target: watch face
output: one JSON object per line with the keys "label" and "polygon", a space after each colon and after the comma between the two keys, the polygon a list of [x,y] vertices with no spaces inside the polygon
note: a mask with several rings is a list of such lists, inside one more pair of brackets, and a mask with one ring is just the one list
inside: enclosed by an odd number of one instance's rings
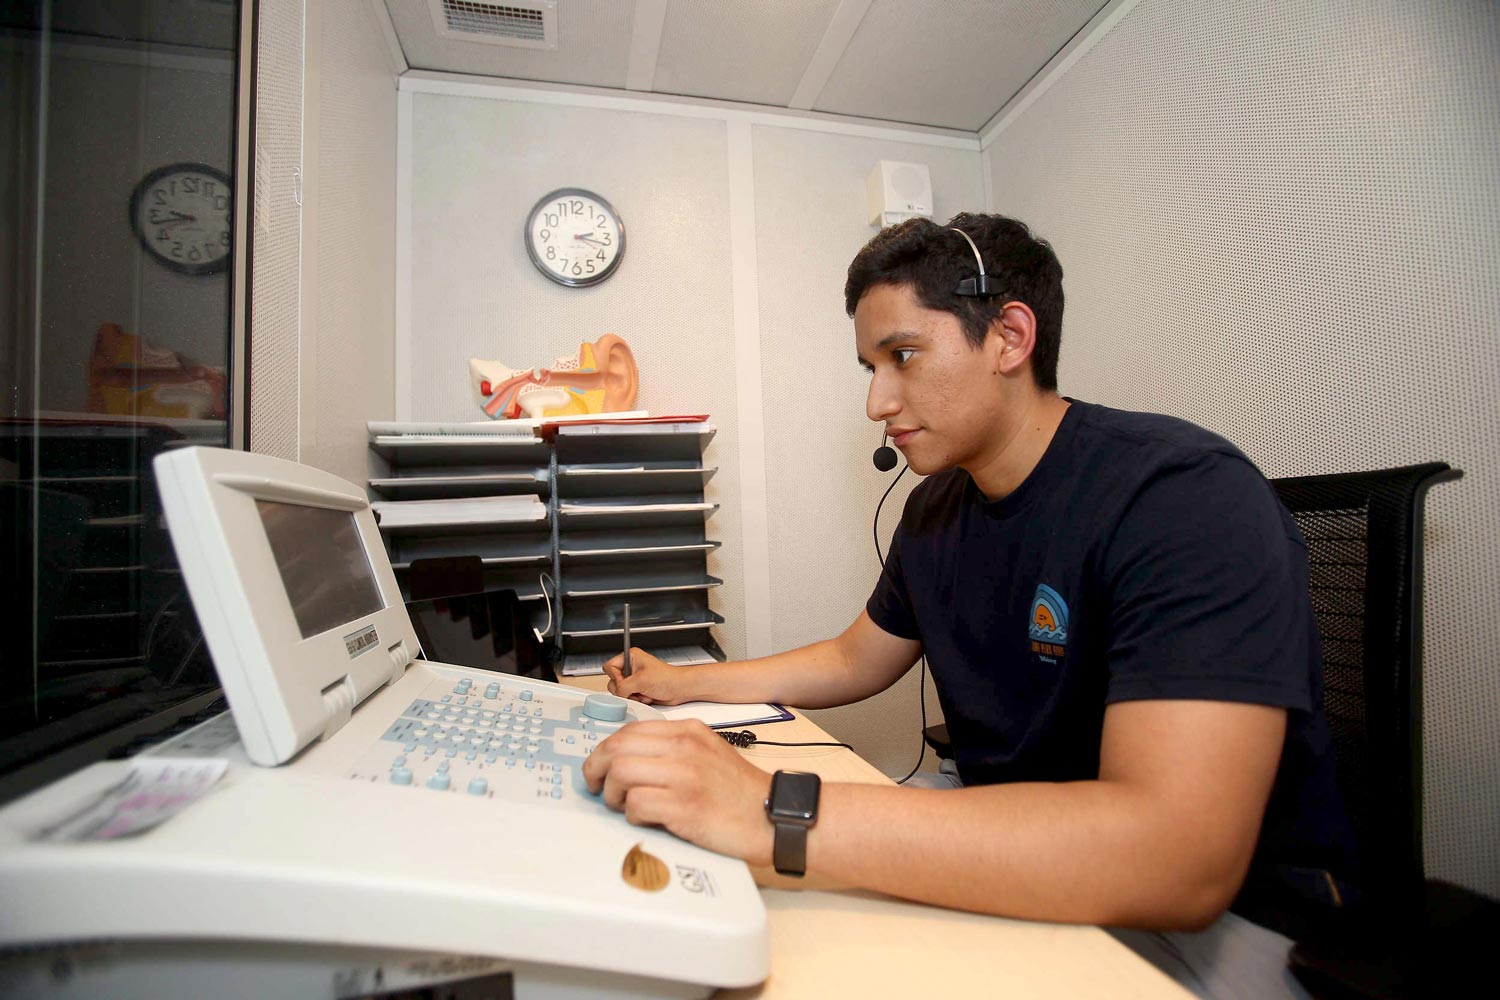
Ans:
{"label": "watch face", "polygon": [[817,774],[788,771],[777,771],[773,777],[770,801],[770,814],[774,819],[811,821],[816,818],[821,781]]}
{"label": "watch face", "polygon": [[589,286],[604,280],[616,269],[623,254],[625,239],[624,227],[616,212],[602,197],[582,189],[566,188],[548,193],[532,209],[526,225],[525,240],[528,253],[536,267],[552,280],[571,287]]}
{"label": "watch face", "polygon": [[165,266],[183,273],[203,274],[222,270],[227,264],[232,245],[231,222],[233,190],[227,174],[204,164],[183,163],[158,168],[142,179],[133,192],[129,209],[131,224],[145,248]]}

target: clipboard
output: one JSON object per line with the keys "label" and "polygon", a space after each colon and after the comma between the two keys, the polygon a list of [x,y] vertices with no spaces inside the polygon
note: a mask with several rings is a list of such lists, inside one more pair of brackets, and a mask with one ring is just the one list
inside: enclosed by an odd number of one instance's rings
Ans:
{"label": "clipboard", "polygon": [[742,704],[729,704],[710,702],[687,702],[677,706],[655,706],[670,719],[698,719],[714,729],[760,724],[792,720],[794,715],[782,705],[770,703]]}

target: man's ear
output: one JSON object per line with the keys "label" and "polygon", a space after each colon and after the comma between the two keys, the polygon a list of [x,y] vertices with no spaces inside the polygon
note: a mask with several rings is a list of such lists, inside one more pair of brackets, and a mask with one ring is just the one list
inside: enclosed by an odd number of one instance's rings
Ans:
{"label": "man's ear", "polygon": [[1034,350],[1036,341],[1036,318],[1030,307],[1020,301],[1010,301],[1003,305],[1000,313],[991,323],[989,333],[990,340],[988,345],[994,353],[995,371],[1000,374],[1013,374],[1029,361]]}

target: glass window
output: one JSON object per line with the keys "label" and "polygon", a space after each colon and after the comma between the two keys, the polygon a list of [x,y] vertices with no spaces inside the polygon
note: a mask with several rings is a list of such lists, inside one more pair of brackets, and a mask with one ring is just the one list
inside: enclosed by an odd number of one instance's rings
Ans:
{"label": "glass window", "polygon": [[25,2],[0,5],[0,238],[0,384],[6,387],[0,421],[0,624],[0,800],[52,776],[37,771],[50,761],[76,766],[212,702],[219,688],[165,530],[149,466],[156,454],[189,444],[226,445],[229,441],[234,161],[239,4],[225,0],[111,0],[107,3]]}

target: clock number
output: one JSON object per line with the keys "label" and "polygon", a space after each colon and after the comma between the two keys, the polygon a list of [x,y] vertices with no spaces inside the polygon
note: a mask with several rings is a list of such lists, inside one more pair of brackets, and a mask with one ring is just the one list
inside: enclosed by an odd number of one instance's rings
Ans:
{"label": "clock number", "polygon": [[595,262],[591,259],[585,262],[586,268],[586,273],[591,274],[595,273],[596,267]]}
{"label": "clock number", "polygon": [[544,242],[550,239],[551,231],[545,228],[540,231],[540,239]]}
{"label": "clock number", "polygon": [[612,242],[610,234],[604,233],[602,238],[602,242],[604,246],[610,246]]}
{"label": "clock number", "polygon": [[596,253],[595,258],[599,260],[605,260],[605,253],[601,250]]}
{"label": "clock number", "polygon": [[597,216],[597,220],[596,224],[602,227],[607,225],[608,221],[607,217],[602,214]]}
{"label": "clock number", "polygon": [[183,178],[182,183],[184,193],[191,194],[197,194],[199,190],[199,182],[197,178],[188,176]]}
{"label": "clock number", "polygon": [[167,204],[167,199],[165,193],[159,188],[155,188],[152,192],[156,204],[161,205]]}
{"label": "clock number", "polygon": [[228,195],[216,195],[212,197],[215,211],[227,212],[228,208]]}
{"label": "clock number", "polygon": [[548,227],[555,228],[559,225],[559,214],[554,212],[545,214],[545,222]]}
{"label": "clock number", "polygon": [[546,256],[549,261],[555,259],[555,248],[551,246],[546,247]]}

